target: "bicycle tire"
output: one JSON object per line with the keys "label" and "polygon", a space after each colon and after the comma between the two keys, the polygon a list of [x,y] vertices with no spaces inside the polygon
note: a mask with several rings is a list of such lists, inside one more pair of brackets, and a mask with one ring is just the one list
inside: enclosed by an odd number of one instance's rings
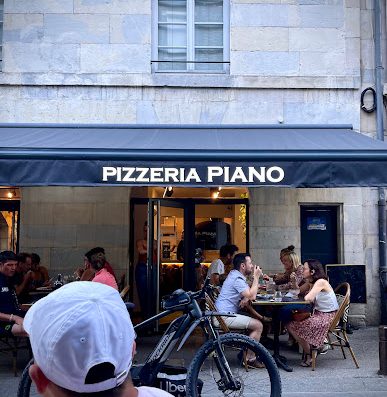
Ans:
{"label": "bicycle tire", "polygon": [[29,397],[30,395],[31,385],[32,381],[29,375],[29,369],[32,364],[33,364],[34,360],[32,358],[24,369],[22,373],[18,387],[17,393],[17,397]]}
{"label": "bicycle tire", "polygon": [[[192,360],[187,372],[186,387],[187,396],[192,397],[197,397],[211,395],[211,397],[215,397],[215,395],[226,396],[245,396],[243,390],[231,395],[233,391],[229,390],[221,391],[215,377],[212,381],[213,390],[209,391],[202,391],[202,395],[198,390],[198,384],[203,383],[202,379],[198,381],[203,374],[209,378],[207,374],[208,368],[204,368],[201,376],[201,369],[206,360],[216,361],[210,358],[213,354],[218,343],[222,346],[222,352],[227,347],[243,350],[248,349],[253,351],[258,356],[265,366],[265,369],[254,369],[250,370],[250,375],[244,373],[240,378],[242,382],[249,381],[248,376],[254,384],[249,386],[253,392],[245,395],[255,395],[253,396],[267,395],[271,397],[280,397],[282,392],[281,380],[279,372],[276,364],[270,353],[259,343],[253,339],[245,335],[233,333],[222,335],[217,340],[209,340],[201,347]],[[264,394],[257,383],[257,378],[262,376],[262,372],[258,371],[267,371],[266,388],[266,394]],[[233,373],[237,368],[238,363],[230,364],[230,360],[226,358],[235,378],[239,376]],[[244,371],[246,370],[239,365],[240,370]],[[232,354],[236,357],[237,354],[235,350]]]}

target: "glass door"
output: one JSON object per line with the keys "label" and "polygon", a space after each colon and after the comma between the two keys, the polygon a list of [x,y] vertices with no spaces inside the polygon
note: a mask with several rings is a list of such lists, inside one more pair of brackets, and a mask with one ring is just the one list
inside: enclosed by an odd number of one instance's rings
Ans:
{"label": "glass door", "polygon": [[186,249],[184,236],[185,218],[185,206],[183,202],[158,199],[150,199],[148,207],[148,235],[147,240],[151,242],[148,246],[148,297],[148,315],[152,315],[160,311],[160,303],[163,296],[170,294],[177,289],[184,288],[185,270],[185,266],[186,260],[185,255]]}

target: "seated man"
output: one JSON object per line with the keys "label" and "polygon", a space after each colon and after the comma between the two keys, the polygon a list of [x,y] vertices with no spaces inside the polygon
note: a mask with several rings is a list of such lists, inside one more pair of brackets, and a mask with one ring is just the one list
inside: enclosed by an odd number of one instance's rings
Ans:
{"label": "seated man", "polygon": [[17,260],[17,256],[11,251],[4,251],[0,253],[0,335],[6,335],[25,336],[22,325],[25,312],[20,308],[15,289],[11,278],[14,276],[18,261]]}
{"label": "seated man", "polygon": [[124,303],[117,292],[103,284],[79,281],[65,285],[34,304],[28,312],[24,322],[25,329],[29,335],[35,362],[28,371],[40,394],[46,397],[63,397],[92,396],[94,392],[97,397],[173,397],[169,393],[155,388],[147,387],[134,387],[130,377],[130,369],[136,346],[133,326]]}
{"label": "seated man", "polygon": [[89,251],[85,254],[84,259],[84,266],[79,268],[75,271],[76,276],[79,281],[92,281],[95,275],[95,271],[91,266],[91,262],[90,264],[91,258],[90,251]]}
{"label": "seated man", "polygon": [[[238,246],[231,244],[224,244],[220,249],[220,257],[212,262],[208,270],[207,277],[209,279],[211,284],[217,286],[225,279],[229,272],[229,270],[232,266],[234,256],[238,250]],[[221,279],[221,275],[225,275],[222,281]]]}
{"label": "seated man", "polygon": [[104,264],[104,266],[108,272],[112,274],[115,279],[117,280],[115,273],[112,267],[108,261],[106,260],[105,249],[102,247],[94,247],[96,248],[92,248],[89,252],[85,254],[88,258],[91,263],[91,259],[92,255],[99,254],[100,258],[103,258]]}
{"label": "seated man", "polygon": [[[236,313],[235,317],[223,317],[226,324],[230,329],[249,330],[252,338],[259,341],[263,330],[263,326],[261,321],[241,314],[237,314],[241,306],[241,301],[246,300],[255,300],[258,289],[258,281],[262,272],[259,266],[254,266],[248,253],[240,253],[235,256],[233,261],[234,269],[229,274],[224,282],[222,289],[215,303],[217,310],[223,312]],[[250,367],[263,368],[263,363],[253,356],[252,352],[248,352],[247,360]],[[246,282],[246,276],[251,275],[252,273],[254,277],[250,288]]]}
{"label": "seated man", "polygon": [[34,289],[39,288],[37,287],[47,286],[49,281],[49,276],[48,271],[46,267],[41,265],[40,262],[41,260],[39,255],[35,253],[31,253],[31,269],[33,273],[32,278],[32,284]]}
{"label": "seated man", "polygon": [[12,278],[12,282],[15,288],[16,293],[18,297],[18,301],[21,303],[25,303],[30,302],[30,298],[28,294],[32,287],[32,281],[33,273],[31,269],[31,255],[27,253],[19,253],[17,256],[18,263],[15,272],[14,276]]}

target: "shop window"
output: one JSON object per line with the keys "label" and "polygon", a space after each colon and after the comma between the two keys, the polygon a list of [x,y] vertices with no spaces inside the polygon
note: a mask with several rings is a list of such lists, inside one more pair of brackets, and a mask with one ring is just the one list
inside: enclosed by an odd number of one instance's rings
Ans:
{"label": "shop window", "polygon": [[18,251],[19,220],[19,215],[20,201],[6,201],[0,200],[0,251],[9,250],[16,252]]}
{"label": "shop window", "polygon": [[229,0],[153,0],[153,12],[152,59],[153,71],[162,72],[188,72],[219,73],[228,72],[229,68]]}

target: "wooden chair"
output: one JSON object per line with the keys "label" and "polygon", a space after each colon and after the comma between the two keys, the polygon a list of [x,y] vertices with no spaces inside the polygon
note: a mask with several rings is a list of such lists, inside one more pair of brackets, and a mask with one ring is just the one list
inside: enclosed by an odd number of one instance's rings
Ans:
{"label": "wooden chair", "polygon": [[[350,302],[350,295],[351,289],[349,283],[345,282],[336,287],[335,292],[339,304],[339,308],[330,325],[327,336],[328,342],[332,349],[335,347],[340,347],[343,355],[343,358],[346,359],[344,348],[348,348],[357,369],[359,365],[352,348],[350,345],[346,331],[347,327]],[[318,353],[318,349],[312,349],[311,353],[312,361],[312,370],[315,371],[316,360]]]}
{"label": "wooden chair", "polygon": [[121,290],[120,294],[121,298],[125,301],[125,299],[126,299],[129,292],[130,287],[131,286],[127,285]]}
{"label": "wooden chair", "polygon": [[[206,310],[207,309],[210,311],[218,311],[213,300],[209,294],[207,292],[205,295]],[[219,325],[216,328],[220,329],[223,333],[227,333],[231,331],[230,330],[228,326],[226,324],[224,320],[221,316],[215,316],[216,319]]]}
{"label": "wooden chair", "polygon": [[[217,312],[218,311],[215,305],[213,297],[218,295],[219,291],[216,287],[210,286],[207,290],[206,294],[205,295],[205,300],[206,310],[213,311]],[[235,331],[230,330],[230,329],[227,325],[222,317],[223,316],[214,316],[218,323],[218,326],[216,326],[217,329],[223,333],[235,332]],[[243,353],[243,365],[246,371],[248,373],[247,353],[245,350]],[[240,332],[241,331],[236,331],[236,332]]]}
{"label": "wooden chair", "polygon": [[118,284],[118,288],[120,292],[123,290],[126,285],[126,275],[124,272],[120,277]]}

